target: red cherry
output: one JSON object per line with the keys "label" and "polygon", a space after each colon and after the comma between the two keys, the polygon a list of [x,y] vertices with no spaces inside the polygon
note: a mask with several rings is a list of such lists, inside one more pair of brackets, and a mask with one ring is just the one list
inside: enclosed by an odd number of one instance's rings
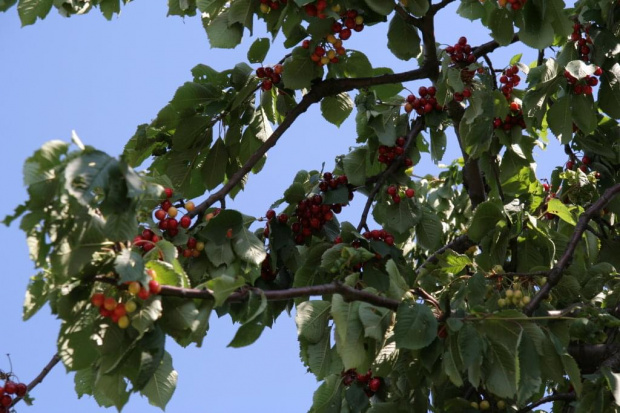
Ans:
{"label": "red cherry", "polygon": [[102,306],[105,299],[105,295],[102,293],[96,293],[91,296],[91,303],[93,306],[98,308]]}
{"label": "red cherry", "polygon": [[385,237],[384,241],[387,245],[392,246],[394,245],[394,238],[392,236],[389,236]]}
{"label": "red cherry", "polygon": [[16,395],[19,397],[23,397],[26,395],[27,391],[27,385],[23,383],[18,383],[16,386]]}
{"label": "red cherry", "polygon": [[387,188],[387,193],[391,196],[392,196],[396,195],[397,191],[397,188],[394,186],[392,185]]}
{"label": "red cherry", "polygon": [[569,160],[566,164],[566,169],[568,170],[572,170],[574,166],[574,162],[571,160]]}
{"label": "red cherry", "polygon": [[170,201],[168,200],[166,200],[161,203],[161,208],[162,210],[167,212],[168,210],[172,205]]}
{"label": "red cherry", "polygon": [[168,224],[168,229],[176,229],[178,226],[179,222],[174,218],[171,218],[167,220]]}
{"label": "red cherry", "polygon": [[368,386],[370,391],[374,392],[378,391],[381,386],[381,381],[380,379],[375,377],[371,379]]}
{"label": "red cherry", "polygon": [[420,87],[418,91],[420,96],[423,97],[425,97],[428,93],[428,89],[426,87],[422,86],[423,87]]}
{"label": "red cherry", "polygon": [[150,229],[144,229],[141,235],[144,240],[151,240],[154,234]]}
{"label": "red cherry", "polygon": [[150,295],[149,291],[142,287],[139,292],[138,295],[139,298],[143,300],[147,300]]}
{"label": "red cherry", "polygon": [[12,398],[10,395],[4,394],[0,399],[0,405],[4,406],[5,407],[9,407],[12,403]]}
{"label": "red cherry", "polygon": [[149,284],[149,289],[150,293],[155,294],[159,294],[161,291],[161,285],[155,280],[150,280],[148,286]]}
{"label": "red cherry", "polygon": [[403,137],[398,137],[396,141],[396,145],[399,147],[403,147],[405,145],[406,141],[407,140]]}
{"label": "red cherry", "polygon": [[591,162],[591,158],[589,156],[585,155],[582,158],[582,163],[585,165],[589,165]]}
{"label": "red cherry", "polygon": [[352,33],[350,29],[346,28],[340,31],[339,36],[341,40],[346,40],[350,38]]}
{"label": "red cherry", "polygon": [[189,227],[191,224],[191,219],[189,216],[185,215],[180,219],[180,223],[181,227],[185,228],[189,228]]}
{"label": "red cherry", "polygon": [[164,191],[167,198],[171,198],[173,194],[173,189],[171,188],[165,188]]}
{"label": "red cherry", "polygon": [[5,384],[4,389],[5,393],[10,394],[14,394],[16,391],[16,383],[15,383],[11,381],[7,381]]}
{"label": "red cherry", "polygon": [[185,249],[184,251],[183,249],[182,255],[186,258],[188,258],[192,256],[193,254],[193,250],[191,249]]}
{"label": "red cherry", "polygon": [[598,76],[602,75],[603,71],[601,67],[597,67],[594,73],[594,75]]}
{"label": "red cherry", "polygon": [[406,189],[405,193],[408,198],[412,198],[415,194],[415,193],[414,189],[410,188],[409,188],[407,189]]}
{"label": "red cherry", "polygon": [[179,232],[178,228],[170,228],[167,230],[167,234],[171,236],[171,237],[175,237],[178,233]]}
{"label": "red cherry", "polygon": [[276,212],[273,210],[271,209],[266,212],[266,218],[269,220],[273,219],[276,215]]}
{"label": "red cherry", "polygon": [[278,221],[283,224],[286,224],[288,220],[288,215],[286,214],[280,214],[278,217]]}
{"label": "red cherry", "polygon": [[155,218],[160,221],[166,218],[166,213],[164,210],[160,209],[155,212]]}
{"label": "red cherry", "polygon": [[547,192],[550,190],[550,185],[547,183],[543,183],[542,186],[544,191]]}

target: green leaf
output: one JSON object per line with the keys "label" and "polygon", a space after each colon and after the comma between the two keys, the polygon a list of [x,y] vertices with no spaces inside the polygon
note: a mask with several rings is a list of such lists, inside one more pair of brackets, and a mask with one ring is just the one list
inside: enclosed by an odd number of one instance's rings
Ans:
{"label": "green leaf", "polygon": [[20,0],[17,8],[18,12],[22,25],[21,27],[34,24],[37,18],[44,19],[50,11],[53,4],[53,0]]}
{"label": "green leaf", "polygon": [[115,270],[120,276],[119,282],[121,283],[133,281],[137,281],[147,285],[147,279],[148,277],[145,272],[145,266],[143,258],[139,253],[126,249],[125,249],[115,258],[114,265]]}
{"label": "green leaf", "polygon": [[268,52],[270,47],[270,43],[268,38],[257,38],[252,44],[249,49],[247,55],[248,61],[252,63],[262,63],[264,60]]}
{"label": "green leaf", "polygon": [[67,164],[65,171],[65,189],[83,205],[89,205],[94,199],[99,190],[107,188],[109,184],[109,180],[111,173],[119,168],[119,164],[117,160],[100,151],[93,151],[75,158]]}
{"label": "green leaf", "polygon": [[223,275],[207,282],[207,287],[211,289],[213,293],[215,300],[215,306],[221,306],[229,296],[239,288],[245,285],[245,281],[243,277],[238,276],[234,278],[228,275]]}
{"label": "green leaf", "polygon": [[176,388],[178,378],[178,374],[174,369],[172,363],[172,358],[169,353],[165,352],[164,356],[158,368],[155,372],[152,378],[140,392],[144,396],[146,396],[150,404],[158,407],[164,410],[167,404],[171,398]]}
{"label": "green leaf", "polygon": [[350,184],[357,186],[361,186],[365,185],[366,179],[366,171],[367,147],[360,147],[349,152],[343,159],[343,168]]}
{"label": "green leaf", "polygon": [[127,389],[127,384],[122,374],[118,373],[112,373],[110,374],[99,374],[97,377],[93,386],[94,390],[93,395],[99,405],[105,407],[110,407],[115,406],[119,412],[127,402],[130,394]]}
{"label": "green leaf", "polygon": [[374,306],[368,303],[362,302],[359,307],[359,318],[364,327],[364,336],[375,340],[378,342],[382,342],[386,332],[391,323],[392,317],[392,313],[389,309]]}
{"label": "green leaf", "polygon": [[559,98],[549,110],[547,115],[547,119],[549,126],[552,131],[561,142],[563,144],[569,143],[572,138],[573,132],[573,120],[572,115],[571,100],[569,96],[564,96]]}
{"label": "green leaf", "polygon": [[399,13],[395,13],[390,22],[388,30],[388,48],[396,57],[402,60],[409,60],[418,57],[421,52],[420,39],[416,28],[412,25],[407,23]]}
{"label": "green leaf", "polygon": [[349,116],[353,109],[353,102],[347,93],[343,92],[333,96],[326,96],[321,102],[320,106],[323,117],[329,122],[339,127]]}
{"label": "green leaf", "polygon": [[216,48],[221,48],[230,49],[235,48],[239,43],[240,45],[243,35],[243,25],[238,23],[229,24],[228,12],[224,12],[219,15],[207,25],[206,19],[203,19],[203,26],[204,26],[210,42],[211,47]]}
{"label": "green leaf", "polygon": [[574,216],[569,209],[563,202],[556,198],[552,198],[547,205],[547,212],[557,215],[561,219],[566,222],[576,227],[577,222]]}
{"label": "green leaf", "polygon": [[424,248],[429,250],[433,250],[438,247],[443,235],[443,229],[442,224],[439,218],[436,214],[429,213],[424,211],[421,219],[416,226],[415,232],[416,234],[416,239],[419,245]]}
{"label": "green leaf", "polygon": [[58,349],[58,355],[67,369],[75,371],[83,369],[91,365],[97,359],[99,355],[92,339],[94,317],[91,312],[90,314],[83,314],[82,317],[73,322],[63,322],[60,328],[57,345]]}
{"label": "green leaf", "polygon": [[491,35],[495,41],[497,41],[500,45],[505,46],[511,43],[514,33],[512,13],[505,8],[499,8],[494,10],[491,17],[489,27],[491,30]]}
{"label": "green leaf", "polygon": [[612,67],[604,71],[601,77],[601,84],[598,96],[598,102],[600,109],[613,118],[617,119],[620,118],[620,64],[615,63]]}
{"label": "green leaf", "polygon": [[298,336],[303,338],[309,343],[314,344],[319,343],[328,330],[327,322],[330,316],[331,304],[329,301],[324,301],[314,300],[300,303],[297,307],[295,320],[297,327]]}
{"label": "green leaf", "polygon": [[205,251],[207,256],[209,260],[214,266],[218,267],[222,265],[230,265],[234,259],[234,254],[230,242],[219,243],[208,242],[206,244]]}
{"label": "green leaf", "polygon": [[575,60],[570,62],[566,64],[565,70],[569,72],[572,76],[578,79],[583,79],[587,76],[592,76],[596,69],[596,65],[588,64],[580,60]]}
{"label": "green leaf", "polygon": [[428,10],[430,6],[430,0],[409,0],[405,2],[407,10],[408,10],[416,16],[421,17],[425,15]]}
{"label": "green leaf", "polygon": [[302,48],[296,48],[290,57],[286,59],[283,66],[282,81],[287,88],[298,89],[310,88],[312,79],[322,77],[322,71],[310,58],[309,52]]}
{"label": "green leaf", "polygon": [[256,1],[250,0],[236,0],[235,2],[231,3],[229,11],[228,22],[229,26],[238,23],[249,29],[251,36],[252,34],[254,15],[258,11],[259,5]]}
{"label": "green leaf", "polygon": [[265,327],[265,325],[257,321],[244,324],[238,329],[232,341],[228,345],[228,347],[237,348],[245,347],[254,343],[260,336]]}
{"label": "green leaf", "polygon": [[381,15],[386,16],[390,14],[394,9],[394,3],[390,1],[378,0],[365,0],[366,4],[375,12]]}
{"label": "green leaf", "polygon": [[468,233],[469,238],[478,244],[482,239],[483,237],[489,233],[495,228],[497,223],[504,220],[504,216],[502,208],[498,204],[493,201],[487,201],[482,203],[476,208]]}
{"label": "green leaf", "polygon": [[257,265],[261,264],[265,260],[266,254],[264,245],[255,234],[244,228],[238,235],[233,238],[232,243],[233,250],[238,257],[247,262]]}
{"label": "green leaf", "polygon": [[596,128],[598,122],[596,109],[593,101],[591,97],[584,95],[571,95],[572,105],[572,115],[574,122],[579,129],[586,135],[592,133]]}
{"label": "green leaf", "polygon": [[218,137],[218,139],[208,153],[206,159],[201,168],[201,174],[207,189],[211,190],[223,183],[226,172],[226,168],[228,161],[228,151],[226,145],[222,139]]}
{"label": "green leaf", "polygon": [[201,230],[200,234],[208,240],[218,244],[229,243],[231,239],[239,235],[243,228],[243,215],[237,211],[226,209],[228,210],[223,210],[209,221],[207,225]]}
{"label": "green leaf", "polygon": [[30,278],[23,305],[23,313],[22,317],[24,321],[28,320],[42,308],[48,300],[49,287],[43,272],[38,274]]}
{"label": "green leaf", "polygon": [[553,27],[550,22],[550,19],[541,6],[533,2],[523,9],[523,15],[524,27],[518,32],[519,40],[531,47],[537,49],[543,49],[552,45],[554,40],[554,32]]}
{"label": "green leaf", "polygon": [[342,397],[342,381],[339,374],[335,374],[327,377],[315,392],[313,396],[313,403],[309,413],[333,413],[340,412],[341,401]]}
{"label": "green leaf", "polygon": [[373,71],[372,66],[366,55],[358,51],[351,50],[345,60],[342,68],[345,76],[353,78],[360,77],[373,76]]}
{"label": "green leaf", "polygon": [[336,342],[336,346],[338,353],[342,359],[344,365],[344,369],[355,368],[361,371],[365,371],[369,367],[369,363],[363,341],[364,333],[364,328],[359,318],[359,302],[346,303],[341,295],[334,294],[332,300],[331,314],[335,324],[336,332],[335,336]]}
{"label": "green leaf", "polygon": [[403,301],[399,306],[396,315],[396,322],[394,330],[397,348],[402,348],[414,350],[421,349],[430,345],[437,336],[438,323],[431,310],[425,305],[416,303],[412,301]]}
{"label": "green leaf", "polygon": [[195,112],[195,108],[201,105],[205,105],[219,99],[221,95],[221,91],[217,89],[214,85],[192,82],[187,82],[180,86],[176,91],[170,103],[171,107],[179,114],[185,114],[185,113],[193,115]]}

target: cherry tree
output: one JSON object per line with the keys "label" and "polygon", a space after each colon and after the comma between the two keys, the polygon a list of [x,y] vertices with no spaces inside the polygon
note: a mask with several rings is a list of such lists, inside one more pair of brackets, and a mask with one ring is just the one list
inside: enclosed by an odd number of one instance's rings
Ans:
{"label": "cherry tree", "polygon": [[[100,406],[122,408],[136,392],[164,410],[175,389],[178,376],[164,342],[168,336],[183,346],[203,344],[211,315],[226,316],[239,327],[230,347],[250,346],[278,318],[294,311],[301,361],[319,382],[310,412],[464,412],[477,410],[527,412],[550,402],[556,412],[614,412],[620,404],[620,296],[618,292],[620,187],[620,38],[618,34],[620,6],[615,0],[578,0],[571,9],[561,0],[315,0],[170,0],[169,15],[201,19],[212,48],[234,48],[260,23],[273,38],[257,37],[247,51],[247,60],[221,72],[201,63],[150,123],[139,125],[118,159],[85,144],[75,134],[71,142],[49,141],[24,162],[24,181],[30,198],[3,221],[7,225],[20,218],[37,272],[26,290],[23,318],[28,319],[47,304],[61,321],[57,353],[30,384],[16,383],[8,373],[0,392],[0,413],[31,397],[50,370],[59,363],[75,373],[77,395],[93,395]],[[312,105],[319,105],[324,121],[339,126],[355,112],[350,151],[336,158],[334,170],[314,169],[281,178],[291,184],[278,199],[267,200],[261,217],[226,207],[262,169],[268,152]],[[53,7],[65,17],[99,9],[108,20],[121,11],[121,1],[0,0],[1,12],[15,7],[24,26],[46,17]],[[387,52],[412,65],[407,72],[372,66],[365,53],[347,48],[347,41],[373,25],[385,25]],[[465,36],[446,46],[435,41],[447,5],[458,3],[458,14],[489,33],[489,42],[472,45]],[[533,152],[554,140],[559,140],[567,158],[548,178],[537,176]],[[425,157],[440,163],[450,143],[462,154],[435,175],[417,176],[412,169]],[[513,44],[538,52],[531,64],[518,55],[506,62],[490,58],[493,51]],[[364,199],[364,208],[353,222],[339,218],[354,197]],[[290,51],[275,65],[263,65],[273,41]],[[412,81],[425,85],[410,91]]]}

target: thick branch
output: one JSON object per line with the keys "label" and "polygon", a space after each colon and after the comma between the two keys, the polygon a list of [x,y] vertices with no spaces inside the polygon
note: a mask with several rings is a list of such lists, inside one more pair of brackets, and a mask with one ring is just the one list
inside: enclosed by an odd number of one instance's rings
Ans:
{"label": "thick branch", "polygon": [[556,286],[562,278],[564,270],[567,268],[571,261],[575,250],[588,226],[589,221],[601,211],[620,191],[620,184],[616,184],[605,191],[602,196],[587,209],[580,217],[573,234],[568,244],[564,253],[550,272],[547,278],[547,282],[524,308],[524,314],[531,315],[537,309],[543,299],[548,296],[552,288]]}
{"label": "thick branch", "polygon": [[[472,52],[477,58],[492,52],[498,48],[502,46],[495,41],[490,41],[479,46],[472,48]],[[512,39],[510,43],[515,43],[519,41],[518,35],[516,33]]]}
{"label": "thick branch", "polygon": [[[246,301],[249,297],[250,291],[261,292],[268,301],[279,301],[311,296],[330,294],[339,294],[343,296],[346,301],[363,301],[381,307],[396,311],[400,301],[377,295],[369,292],[356,289],[338,282],[334,282],[327,284],[286,289],[284,290],[262,290],[251,287],[232,293],[226,300],[227,303],[237,303]],[[190,299],[214,299],[214,295],[213,291],[206,289],[183,288],[167,285],[162,285],[159,295],[176,297]],[[117,285],[117,279],[104,276],[96,276],[94,280],[114,285],[122,289],[127,287],[124,285]]]}
{"label": "thick branch", "polygon": [[433,5],[432,5],[430,11],[431,9],[432,14],[435,14],[442,9],[451,3],[452,3],[456,0],[443,0],[438,3]]}
{"label": "thick branch", "polygon": [[[29,392],[35,387],[43,381],[43,380],[60,360],[60,356],[56,353],[42,370],[37,377],[30,382],[27,386],[27,391]],[[12,401],[11,407],[23,399],[21,397],[17,397]]]}
{"label": "thick branch", "polygon": [[539,406],[548,403],[556,401],[572,401],[576,399],[575,393],[557,393],[549,396],[544,397],[517,411],[517,413],[526,413]]}

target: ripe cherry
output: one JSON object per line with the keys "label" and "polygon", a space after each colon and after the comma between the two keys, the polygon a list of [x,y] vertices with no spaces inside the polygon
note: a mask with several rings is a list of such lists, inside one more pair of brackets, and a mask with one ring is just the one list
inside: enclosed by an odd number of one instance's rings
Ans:
{"label": "ripe cherry", "polygon": [[550,190],[550,185],[547,183],[543,183],[542,186],[544,191],[547,192]]}
{"label": "ripe cherry", "polygon": [[585,165],[589,165],[591,162],[591,158],[589,156],[585,155],[582,158],[582,163]]}
{"label": "ripe cherry", "polygon": [[14,394],[16,391],[16,383],[15,383],[11,381],[7,381],[5,384],[4,389],[5,393],[10,394]]}
{"label": "ripe cherry", "polygon": [[396,195],[397,191],[397,190],[396,186],[392,185],[387,188],[387,193],[391,196],[392,196]]}
{"label": "ripe cherry", "polygon": [[[103,306],[106,310],[111,311],[113,311],[116,307],[117,303],[115,298],[113,297],[108,297],[104,299]],[[5,387],[5,391],[7,391],[6,386]]]}
{"label": "ripe cherry", "polygon": [[161,209],[167,212],[168,210],[172,205],[170,201],[168,200],[166,200],[161,203]]}
{"label": "ripe cherry", "polygon": [[375,392],[379,390],[381,386],[381,381],[380,379],[375,377],[371,379],[368,385],[370,391]]}
{"label": "ripe cherry", "polygon": [[138,294],[138,297],[144,300],[148,299],[150,295],[149,291],[143,288],[141,288]]}
{"label": "ripe cherry", "polygon": [[16,390],[15,394],[19,397],[23,397],[26,395],[27,391],[27,385],[23,383],[18,383],[16,386]]}
{"label": "ripe cherry", "polygon": [[185,228],[189,228],[189,227],[191,224],[191,219],[188,215],[184,215],[180,220],[180,223],[181,227]]}
{"label": "ripe cherry", "polygon": [[160,209],[156,211],[155,212],[155,218],[160,221],[166,218],[166,213],[164,210]]}
{"label": "ripe cherry", "polygon": [[153,294],[159,294],[161,291],[161,285],[155,280],[150,280],[148,286],[149,284],[149,291]]}
{"label": "ripe cherry", "polygon": [[171,198],[173,194],[173,189],[171,188],[165,188],[164,191],[167,198]]}
{"label": "ripe cherry", "polygon": [[98,308],[102,306],[105,299],[105,297],[103,293],[95,293],[91,298],[91,303],[93,306]]}
{"label": "ripe cherry", "polygon": [[410,188],[409,188],[407,189],[406,189],[405,193],[408,198],[412,198],[415,194],[415,193],[414,189]]}
{"label": "ripe cherry", "polygon": [[574,162],[571,160],[569,160],[566,164],[566,169],[568,170],[572,170],[574,166]]}
{"label": "ripe cherry", "polygon": [[10,406],[12,402],[12,398],[10,395],[6,394],[0,398],[0,405],[5,406],[3,407],[8,407]]}

